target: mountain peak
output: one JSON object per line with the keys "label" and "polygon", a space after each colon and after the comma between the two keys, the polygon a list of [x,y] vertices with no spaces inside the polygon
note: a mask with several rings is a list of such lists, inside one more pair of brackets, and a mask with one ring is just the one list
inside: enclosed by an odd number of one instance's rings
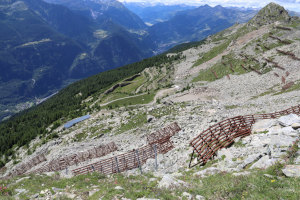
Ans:
{"label": "mountain peak", "polygon": [[257,25],[261,26],[264,25],[271,24],[277,21],[282,21],[286,22],[290,21],[291,18],[285,8],[275,3],[271,2],[259,11],[257,15],[248,23],[252,25]]}

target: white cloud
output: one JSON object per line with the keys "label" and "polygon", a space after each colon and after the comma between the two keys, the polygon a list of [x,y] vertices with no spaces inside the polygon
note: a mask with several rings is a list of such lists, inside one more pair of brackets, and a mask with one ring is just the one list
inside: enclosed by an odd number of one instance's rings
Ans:
{"label": "white cloud", "polygon": [[118,1],[125,2],[141,2],[154,3],[175,4],[180,4],[201,5],[208,4],[212,6],[219,5],[226,6],[247,7],[257,8],[261,8],[268,4],[268,3],[273,2],[277,3],[283,6],[287,9],[291,10],[298,11],[300,12],[300,0],[120,0]]}

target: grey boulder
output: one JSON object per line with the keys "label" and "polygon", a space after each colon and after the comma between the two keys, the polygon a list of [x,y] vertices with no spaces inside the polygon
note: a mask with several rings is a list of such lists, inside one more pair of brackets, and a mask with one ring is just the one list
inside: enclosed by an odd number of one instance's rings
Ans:
{"label": "grey boulder", "polygon": [[300,165],[287,165],[283,170],[282,168],[282,172],[288,177],[300,177]]}
{"label": "grey boulder", "polygon": [[294,114],[288,114],[290,115],[283,116],[278,119],[279,124],[282,124],[280,125],[287,127],[285,126],[290,126],[295,123],[300,123],[300,117],[298,115]]}

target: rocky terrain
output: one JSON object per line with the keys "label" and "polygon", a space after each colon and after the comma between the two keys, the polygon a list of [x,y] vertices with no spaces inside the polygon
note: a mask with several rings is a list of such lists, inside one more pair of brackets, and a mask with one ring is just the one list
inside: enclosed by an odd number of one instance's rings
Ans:
{"label": "rocky terrain", "polygon": [[[15,177],[3,183],[14,189],[11,193],[16,198],[61,199],[65,198],[76,199],[143,199],[147,198],[166,199],[251,199],[278,198],[277,194],[284,199],[299,199],[299,128],[300,118],[296,115],[283,116],[278,119],[258,121],[252,128],[252,135],[236,139],[234,144],[228,148],[221,149],[214,158],[205,165],[188,169],[192,148],[189,144],[192,139],[210,126],[227,118],[241,115],[265,113],[280,111],[299,104],[300,75],[299,71],[300,57],[300,19],[296,17],[289,17],[283,8],[275,4],[270,4],[247,24],[238,24],[224,31],[209,37],[202,45],[180,52],[181,60],[160,69],[156,66],[147,69],[128,85],[117,89],[96,99],[91,97],[85,101],[90,109],[91,118],[65,130],[62,125],[52,132],[56,136],[51,139],[40,137],[31,142],[28,148],[22,147],[16,150],[18,155],[2,169],[3,176],[42,153],[46,155],[47,161],[83,151],[110,142],[115,142],[119,150],[105,156],[80,163],[57,173],[52,172],[45,175]],[[149,159],[142,167],[143,176],[140,169],[134,169],[120,175],[83,175],[74,178],[70,170],[147,145],[146,136],[172,123],[176,121],[182,130],[170,138],[175,147],[165,155],[159,154],[157,158],[158,166],[155,170],[155,159]],[[266,20],[266,13],[275,13],[276,18],[271,14],[273,20]],[[33,171],[46,163],[41,163],[28,171]],[[261,194],[260,187],[264,188],[266,197]],[[34,181],[45,184],[38,187]],[[135,96],[143,92],[147,95]],[[101,106],[100,112],[96,107]]]}
{"label": "rocky terrain", "polygon": [[[214,164],[213,167],[208,168],[195,174],[199,176],[203,176],[220,172],[237,172],[244,171],[241,173],[233,173],[233,175],[246,175],[251,173],[243,170],[246,169],[265,169],[274,165],[278,162],[285,163],[285,153],[294,145],[299,148],[299,128],[300,117],[294,114],[291,114],[286,116],[281,117],[277,120],[273,119],[269,120],[261,120],[254,125],[252,131],[252,135],[242,138],[237,138],[233,147],[223,149],[219,151],[216,159],[220,160],[219,162]],[[299,163],[300,159],[299,155],[300,151],[298,151],[294,161],[295,166],[287,166],[283,171],[286,176],[294,176],[299,177]],[[288,168],[295,168],[295,170],[288,170]]]}

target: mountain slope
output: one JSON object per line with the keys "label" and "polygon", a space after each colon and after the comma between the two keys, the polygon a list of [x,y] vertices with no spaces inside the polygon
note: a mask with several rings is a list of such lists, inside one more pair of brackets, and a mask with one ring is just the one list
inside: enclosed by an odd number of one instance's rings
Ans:
{"label": "mountain slope", "polygon": [[148,5],[143,3],[135,2],[127,2],[129,3],[124,2],[124,5],[130,10],[135,13],[145,22],[151,25],[155,24],[159,22],[167,21],[173,17],[177,12],[196,8],[195,6],[181,5],[166,5],[162,4],[152,5]]}
{"label": "mountain slope", "polygon": [[[200,199],[244,199],[299,199],[299,145],[300,127],[293,122],[299,122],[300,118],[294,114],[277,119],[272,118],[290,113],[300,114],[300,75],[299,71],[300,55],[300,19],[292,17],[287,22],[284,12],[276,12],[281,6],[271,4],[268,8],[275,11],[269,14],[273,23],[260,24],[263,17],[260,12],[254,19],[245,24],[237,24],[200,42],[182,45],[173,49],[171,53],[158,56],[133,64],[99,74],[72,84],[45,102],[5,122],[0,124],[0,176],[7,178],[0,181],[4,198],[20,198],[25,199],[42,198],[89,198],[93,199],[144,198],[177,199],[191,198]],[[64,129],[64,124],[70,120],[88,113],[90,118]],[[195,151],[191,144],[194,137],[201,142],[201,151]],[[175,122],[181,129],[176,130],[168,125]],[[199,161],[209,158],[203,166],[199,166]],[[159,137],[158,143],[150,143],[155,136]],[[267,192],[262,193],[260,188],[265,188]],[[108,148],[109,144],[113,144],[114,148]],[[203,155],[196,158],[198,153]]]}
{"label": "mountain slope", "polygon": [[76,60],[74,66],[71,67],[69,71],[71,78],[80,78],[90,76],[96,74],[100,72],[122,66],[125,64],[129,64],[143,59],[144,58],[152,56],[153,54],[151,50],[153,48],[152,43],[148,42],[146,38],[130,33],[123,29],[119,29],[116,31],[112,31],[109,35],[98,42],[93,49],[91,53],[86,55],[82,58]]}
{"label": "mountain slope", "polygon": [[[0,120],[31,106],[76,80],[90,76],[103,71],[138,61],[163,51],[178,43],[202,39],[208,35],[229,26],[231,22],[224,21],[223,17],[212,19],[205,18],[211,27],[209,27],[201,20],[192,25],[187,24],[194,18],[198,18],[197,10],[191,11],[183,17],[157,26],[159,28],[151,31],[144,30],[146,26],[138,17],[127,9],[120,3],[114,0],[100,1],[89,0],[85,1],[80,0],[72,1],[50,1],[57,4],[50,4],[41,0],[21,0],[1,1],[1,25],[7,29],[2,29],[1,39],[3,43],[1,55],[1,60],[5,73],[1,78],[0,88],[3,88],[0,99]],[[230,18],[230,14],[226,14],[225,19]],[[235,18],[241,16],[233,15],[232,22]]]}
{"label": "mountain slope", "polygon": [[45,0],[50,3],[60,4],[65,6],[84,15],[94,19],[94,20],[99,21],[111,20],[115,23],[127,29],[131,29],[138,30],[144,29],[146,27],[144,23],[138,16],[131,12],[121,3],[115,0],[84,0],[86,1],[80,0],[67,0],[63,1],[59,0]]}
{"label": "mountain slope", "polygon": [[[134,62],[153,55],[152,51],[153,45],[145,37],[134,33],[130,33],[123,28],[109,20],[99,21],[89,18],[70,10],[64,6],[51,4],[38,0],[30,0],[18,1],[14,0],[0,3],[0,10],[1,16],[0,22],[3,29],[0,30],[0,60],[2,73],[0,75],[0,88],[2,89],[0,95],[0,119],[10,115],[32,105],[36,98],[43,98],[55,92],[75,80],[87,77],[100,72]],[[124,49],[128,48],[134,49],[133,53]],[[104,53],[102,48],[108,49]],[[31,102],[29,103],[21,104],[25,102]]]}
{"label": "mountain slope", "polygon": [[292,11],[288,11],[291,17],[292,16],[296,16],[300,17],[300,13],[298,12]]}
{"label": "mountain slope", "polygon": [[58,32],[79,42],[82,44],[90,43],[93,38],[93,33],[95,28],[97,28],[96,24],[91,20],[85,17],[83,17],[71,11],[67,7],[57,5],[49,4],[43,1],[39,0],[26,0],[24,1],[30,10],[34,12],[39,16],[46,22],[54,29]]}
{"label": "mountain slope", "polygon": [[178,13],[172,18],[168,21],[156,24],[149,28],[150,35],[155,42],[163,49],[168,48],[180,43],[192,41],[197,41],[201,40],[210,35],[216,33],[229,27],[238,22],[240,23],[245,22],[255,15],[255,11],[239,11],[235,9],[225,8],[220,6],[212,7],[206,5],[192,10],[184,11]]}
{"label": "mountain slope", "polygon": [[[1,9],[2,18],[1,19],[1,39],[0,43],[1,49],[1,72],[1,85],[2,89],[1,96],[1,103],[12,103],[16,100],[23,100],[32,96],[44,94],[54,89],[58,89],[62,83],[67,77],[68,66],[70,66],[77,55],[83,48],[72,40],[67,38],[56,31],[51,27],[24,3],[19,1]],[[27,27],[30,23],[30,28]]]}
{"label": "mountain slope", "polygon": [[[37,107],[25,112],[2,124],[0,128],[5,133],[1,137],[1,151],[9,160],[11,153],[11,147],[17,143],[19,146],[29,143],[32,139],[41,134],[46,138],[58,132],[63,135],[69,130],[55,129],[62,123],[70,119],[92,112],[96,115],[104,104],[112,100],[120,100],[103,107],[103,112],[122,112],[117,108],[127,105],[141,104],[144,100],[133,97],[123,102],[122,98],[143,94],[145,99],[155,99],[159,105],[163,98],[168,106],[168,101],[177,102],[172,110],[166,111],[166,116],[169,112],[178,114],[177,109],[188,100],[206,104],[208,110],[212,99],[216,99],[224,109],[232,104],[243,105],[252,102],[256,105],[261,101],[272,100],[264,99],[265,95],[277,92],[284,97],[280,92],[285,83],[281,83],[281,79],[274,79],[274,73],[282,75],[284,81],[288,80],[294,82],[290,95],[298,88],[299,74],[296,67],[299,52],[292,49],[298,49],[299,43],[299,27],[300,23],[298,18],[292,18],[288,22],[278,12],[273,24],[261,26],[254,19],[260,19],[259,14],[247,24],[238,24],[209,38],[190,49],[174,54],[157,56],[140,62],[100,74],[73,84],[60,92],[49,100]],[[135,123],[126,120],[121,117],[123,122],[113,122],[118,125],[109,128],[111,132],[123,133],[125,131],[134,131]],[[285,52],[293,51],[295,55],[294,59],[276,51],[276,48]],[[140,119],[144,119],[146,111],[138,111],[139,107],[137,105],[136,115],[130,117],[142,115]],[[148,111],[159,118],[165,116],[164,112]],[[290,106],[296,100],[291,101],[280,106],[282,107]],[[245,112],[249,107],[241,107],[237,112]],[[146,110],[156,104],[154,103],[144,106]],[[288,71],[281,72],[282,64]],[[117,85],[116,89],[111,92],[107,91]],[[113,120],[119,120],[120,116],[116,115]],[[129,78],[140,73],[140,77]],[[108,129],[110,122],[103,125]],[[289,62],[290,66],[285,66],[284,62]],[[143,125],[144,120],[137,122]],[[118,110],[108,110],[114,107]],[[93,137],[87,133],[86,137]],[[279,98],[274,98],[274,103]],[[121,81],[127,78],[129,81]],[[106,53],[101,51],[95,53]],[[127,86],[123,88],[118,85]],[[7,140],[9,134],[11,139]],[[254,23],[256,27],[250,25]],[[229,114],[224,111],[224,115]],[[129,125],[126,123],[134,123]]]}
{"label": "mountain slope", "polygon": [[[62,90],[56,95],[42,104],[21,113],[15,116],[6,122],[2,122],[0,125],[1,132],[0,137],[0,147],[1,157],[4,153],[6,156],[11,155],[12,151],[8,150],[16,143],[21,146],[27,144],[38,135],[42,134],[44,135],[48,135],[50,129],[57,128],[56,126],[60,124],[60,118],[71,118],[82,115],[82,114],[90,111],[82,102],[87,98],[94,96],[95,99],[109,87],[122,79],[130,77],[140,72],[146,68],[152,66],[159,66],[178,58],[178,56],[173,57],[169,57],[165,55],[161,55],[156,57],[150,58],[143,61],[112,70],[104,72],[86,79],[74,83]],[[50,124],[57,121],[56,125],[54,127]],[[8,135],[10,139],[7,140]],[[25,126],[27,130],[24,130]]]}

